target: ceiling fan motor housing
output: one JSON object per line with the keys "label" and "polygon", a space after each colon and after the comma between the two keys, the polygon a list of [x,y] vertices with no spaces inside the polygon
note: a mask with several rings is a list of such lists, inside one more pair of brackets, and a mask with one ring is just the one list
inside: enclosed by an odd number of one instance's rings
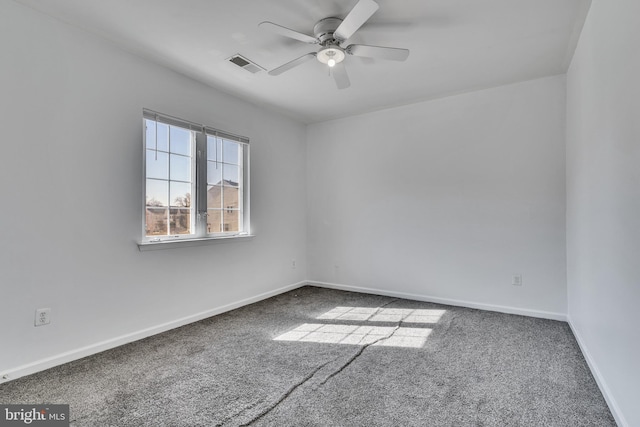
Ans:
{"label": "ceiling fan motor housing", "polygon": [[325,45],[327,43],[336,44],[339,42],[334,39],[334,33],[339,26],[342,22],[342,19],[331,17],[320,20],[316,23],[314,27],[314,35],[319,41],[321,45]]}

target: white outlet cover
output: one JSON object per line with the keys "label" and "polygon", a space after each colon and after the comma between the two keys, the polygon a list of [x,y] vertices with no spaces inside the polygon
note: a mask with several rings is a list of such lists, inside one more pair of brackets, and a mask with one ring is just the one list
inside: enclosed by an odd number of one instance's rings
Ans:
{"label": "white outlet cover", "polygon": [[45,325],[50,324],[50,319],[51,309],[49,308],[40,308],[42,309],[37,309],[35,313],[35,326],[41,326]]}

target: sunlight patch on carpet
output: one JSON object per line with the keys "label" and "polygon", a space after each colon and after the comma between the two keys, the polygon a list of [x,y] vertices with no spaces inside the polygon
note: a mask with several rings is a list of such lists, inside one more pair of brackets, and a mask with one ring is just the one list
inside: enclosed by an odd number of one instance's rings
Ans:
{"label": "sunlight patch on carpet", "polygon": [[425,324],[434,323],[438,322],[446,310],[430,309],[414,309],[392,308],[358,307],[345,307],[339,306],[317,317],[318,320],[339,320],[360,321],[383,322],[397,322]]}
{"label": "sunlight patch on carpet", "polygon": [[426,328],[393,327],[346,325],[306,323],[275,338],[276,341],[289,341],[337,344],[388,346],[397,347],[419,348],[423,346],[432,329]]}

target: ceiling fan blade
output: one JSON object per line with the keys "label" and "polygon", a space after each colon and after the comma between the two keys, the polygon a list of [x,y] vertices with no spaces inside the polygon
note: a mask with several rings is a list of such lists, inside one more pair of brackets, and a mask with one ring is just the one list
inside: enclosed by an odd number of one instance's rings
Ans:
{"label": "ceiling fan blade", "polygon": [[317,39],[313,37],[293,30],[279,25],[271,22],[266,21],[259,24],[259,27],[283,36],[311,44],[319,43]]}
{"label": "ceiling fan blade", "polygon": [[350,82],[344,63],[341,62],[335,65],[331,70],[338,89],[344,89],[350,87]]}
{"label": "ceiling fan blade", "polygon": [[348,46],[345,50],[347,53],[356,56],[367,57],[372,58],[399,61],[405,61],[408,57],[410,52],[408,49],[374,46],[355,44],[353,44]]}
{"label": "ceiling fan blade", "polygon": [[281,74],[311,59],[316,57],[316,52],[311,52],[289,62],[268,72],[269,75],[276,76]]}
{"label": "ceiling fan blade", "polygon": [[334,38],[340,41],[344,41],[350,38],[378,9],[379,5],[373,0],[360,0],[345,18],[335,31],[334,34]]}

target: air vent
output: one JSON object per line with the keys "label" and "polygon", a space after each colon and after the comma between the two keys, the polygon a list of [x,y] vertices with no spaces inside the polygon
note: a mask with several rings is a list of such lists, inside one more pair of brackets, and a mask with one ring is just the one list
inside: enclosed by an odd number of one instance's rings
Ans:
{"label": "air vent", "polygon": [[265,69],[256,64],[244,57],[238,54],[237,54],[228,59],[228,61],[252,73],[257,73],[261,71],[265,71]]}

